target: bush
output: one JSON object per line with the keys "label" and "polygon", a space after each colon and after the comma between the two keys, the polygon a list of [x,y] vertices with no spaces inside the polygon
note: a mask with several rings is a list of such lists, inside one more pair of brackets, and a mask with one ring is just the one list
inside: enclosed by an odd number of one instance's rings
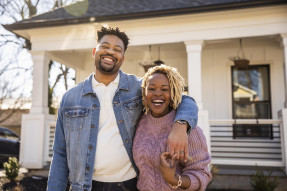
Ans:
{"label": "bush", "polygon": [[4,163],[4,167],[6,178],[7,178],[12,182],[14,182],[18,176],[19,172],[19,170],[20,166],[16,157],[9,157],[9,161]]}
{"label": "bush", "polygon": [[262,170],[257,170],[255,175],[252,175],[251,178],[250,182],[253,189],[253,191],[274,191],[277,186],[279,185],[279,180],[278,182],[277,177],[272,176],[272,171],[268,171],[267,175],[266,176]]}

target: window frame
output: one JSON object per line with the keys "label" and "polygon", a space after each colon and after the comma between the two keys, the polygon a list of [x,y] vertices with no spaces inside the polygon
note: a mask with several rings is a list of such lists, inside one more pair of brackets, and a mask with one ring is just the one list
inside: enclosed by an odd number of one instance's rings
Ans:
{"label": "window frame", "polygon": [[[236,119],[256,119],[256,120],[260,119],[256,111],[256,117],[254,118],[238,118],[236,117],[235,106],[236,103],[249,104],[255,104],[255,108],[257,103],[268,103],[269,108],[269,117],[264,119],[272,119],[272,109],[271,88],[271,83],[270,68],[270,64],[262,64],[258,65],[251,65],[246,69],[240,69],[242,70],[246,70],[253,69],[251,68],[257,69],[261,67],[266,67],[267,69],[267,85],[266,83],[268,90],[268,101],[265,100],[261,101],[235,101],[234,96],[234,91],[233,93],[234,87],[234,71],[236,68],[235,66],[231,66],[231,87],[232,107],[232,116],[235,121],[233,125],[233,139],[240,138],[246,138],[259,139],[257,138],[266,139],[273,139],[273,128],[272,124],[268,126],[270,130],[268,138],[267,136],[262,136],[263,132],[261,135],[253,136],[249,136],[246,132],[246,136],[238,136],[238,130],[246,129],[250,127],[266,128],[266,126],[258,124],[251,124],[253,125],[247,124],[236,124]],[[259,132],[262,132],[261,130],[260,128]]]}

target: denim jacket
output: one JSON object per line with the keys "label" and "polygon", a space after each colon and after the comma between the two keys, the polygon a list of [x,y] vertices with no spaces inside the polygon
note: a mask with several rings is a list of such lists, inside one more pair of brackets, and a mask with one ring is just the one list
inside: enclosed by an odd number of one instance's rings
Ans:
{"label": "denim jacket", "polygon": [[[65,93],[62,99],[58,112],[53,150],[54,152],[49,174],[47,191],[64,191],[66,187],[68,178],[70,182],[70,190],[77,191],[90,191],[92,182],[97,140],[100,109],[100,104],[98,99],[92,88],[92,74],[87,79]],[[124,145],[133,166],[138,173],[138,171],[132,156],[132,145],[138,119],[143,109],[141,87],[141,81],[136,76],[126,74],[120,71],[120,80],[118,88],[113,99],[113,107],[120,134]],[[183,96],[182,102],[178,108],[175,120],[186,120],[193,128],[197,123],[197,119],[198,109],[193,99],[187,96]]]}

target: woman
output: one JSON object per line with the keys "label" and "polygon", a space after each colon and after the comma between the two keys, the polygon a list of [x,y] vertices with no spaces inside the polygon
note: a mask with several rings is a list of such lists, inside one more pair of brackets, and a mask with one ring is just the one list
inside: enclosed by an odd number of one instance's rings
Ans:
{"label": "woman", "polygon": [[176,69],[165,65],[161,65],[149,69],[143,79],[142,83],[143,103],[145,107],[145,113],[141,118],[139,122],[134,141],[133,150],[133,154],[136,164],[140,171],[138,179],[137,187],[140,191],[144,190],[149,191],[165,191],[178,189],[195,191],[196,190],[204,191],[211,178],[211,174],[209,170],[208,165],[211,161],[207,148],[206,140],[201,129],[198,126],[191,130],[189,137],[189,153],[190,159],[185,163],[176,160],[176,155],[170,156],[166,149],[166,141],[175,117],[176,110],[181,101],[181,96],[184,85],[184,81]]}

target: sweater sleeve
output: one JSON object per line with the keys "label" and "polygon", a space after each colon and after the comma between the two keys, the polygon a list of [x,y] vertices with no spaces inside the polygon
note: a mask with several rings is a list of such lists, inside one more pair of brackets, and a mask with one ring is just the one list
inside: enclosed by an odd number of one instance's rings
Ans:
{"label": "sweater sleeve", "polygon": [[206,140],[204,135],[201,129],[198,126],[193,129],[189,136],[189,145],[188,143],[189,150],[189,154],[192,159],[193,160],[182,164],[183,165],[182,174],[183,175],[189,176],[190,180],[191,183],[189,188],[184,190],[193,191],[204,191],[211,180],[212,179],[212,175],[211,174],[208,166],[211,161],[211,158],[209,152],[208,154],[208,149]]}

